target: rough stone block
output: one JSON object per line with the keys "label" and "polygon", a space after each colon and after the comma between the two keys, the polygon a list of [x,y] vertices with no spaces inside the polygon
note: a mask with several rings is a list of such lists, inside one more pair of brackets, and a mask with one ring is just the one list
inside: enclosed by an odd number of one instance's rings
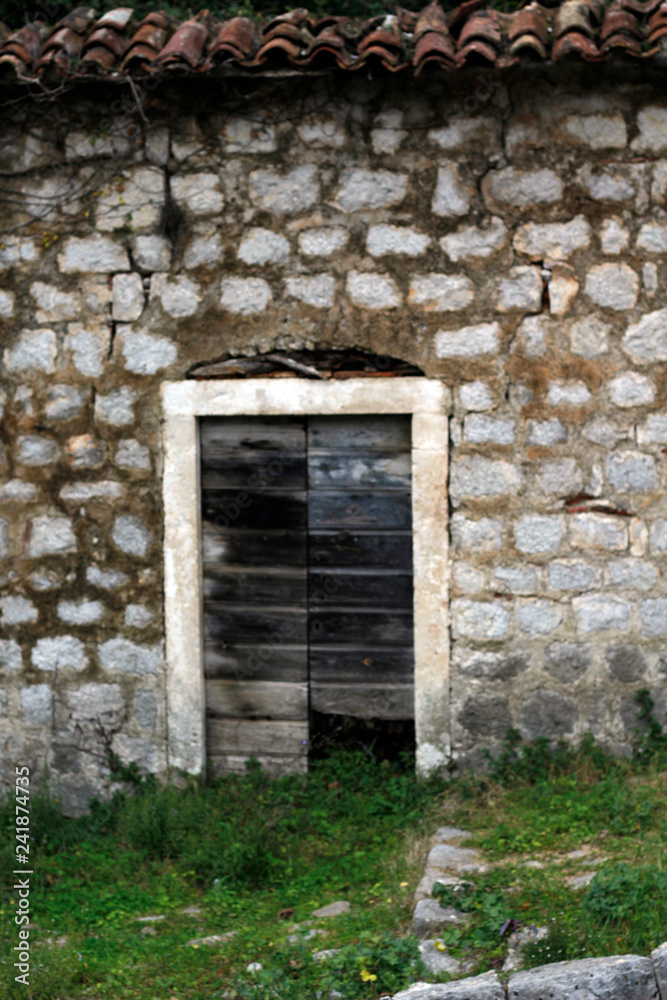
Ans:
{"label": "rough stone block", "polygon": [[73,721],[81,723],[101,721],[108,726],[118,725],[122,720],[125,704],[123,694],[120,685],[90,682],[82,685],[78,688],[68,692],[67,699]]}
{"label": "rough stone block", "polygon": [[87,625],[92,624],[100,620],[103,616],[105,610],[104,606],[101,602],[85,600],[79,601],[70,601],[60,601],[57,606],[57,612],[59,619],[67,624],[74,625]]}
{"label": "rough stone block", "polygon": [[130,438],[119,441],[117,449],[114,458],[115,464],[121,468],[136,470],[149,470],[151,467],[151,462],[149,449],[145,446],[139,443],[136,439]]}
{"label": "rough stone block", "polygon": [[471,186],[461,181],[457,164],[452,162],[439,165],[436,185],[431,208],[433,214],[443,217],[457,217],[466,215],[469,209],[472,192]]}
{"label": "rough stone block", "polygon": [[553,739],[562,737],[572,732],[578,717],[578,712],[574,699],[549,690],[541,690],[536,692],[523,702],[520,715],[520,724],[522,733],[529,738],[534,739],[541,737]]}
{"label": "rough stone block", "polygon": [[534,567],[510,566],[500,566],[494,568],[494,577],[502,583],[510,593],[524,595],[534,594],[538,590],[539,584],[539,579],[537,571]]}
{"label": "rough stone block", "polygon": [[523,208],[538,204],[546,204],[558,202],[562,199],[563,185],[557,174],[552,170],[547,168],[530,171],[520,171],[511,166],[503,169],[490,171],[485,177],[482,186],[483,193],[486,200],[492,203],[497,202],[519,208]]}
{"label": "rough stone block", "polygon": [[413,932],[419,937],[427,937],[449,925],[461,923],[461,917],[454,909],[441,907],[436,899],[423,899],[416,904],[412,925]]}
{"label": "rough stone block", "polygon": [[112,590],[117,589],[127,582],[128,576],[124,572],[116,570],[102,570],[96,566],[89,566],[86,571],[86,581],[92,586],[98,587],[105,590]]}
{"label": "rough stone block", "polygon": [[598,174],[589,174],[584,181],[584,186],[591,198],[596,201],[617,203],[633,200],[637,192],[637,187],[631,175],[625,170],[606,170]]}
{"label": "rough stone block", "polygon": [[630,644],[620,644],[606,648],[605,657],[608,670],[612,679],[626,683],[640,680],[646,672],[646,658],[643,652],[637,646]]}
{"label": "rough stone block", "polygon": [[401,303],[401,297],[397,287],[392,278],[376,273],[352,271],[348,273],[346,285],[348,295],[354,304],[363,308],[372,309],[382,309],[397,308]]}
{"label": "rough stone block", "polygon": [[657,583],[659,575],[657,569],[643,558],[630,558],[612,561],[607,564],[607,571],[609,583],[613,586],[637,589],[647,591],[652,589]]}
{"label": "rough stone block", "polygon": [[587,147],[592,150],[611,149],[623,149],[627,144],[627,131],[624,119],[620,112],[609,114],[570,115],[562,122],[562,130],[566,136],[576,144]]}
{"label": "rough stone block", "polygon": [[192,239],[187,245],[184,252],[183,265],[186,269],[194,269],[200,267],[211,267],[219,263],[224,254],[221,238],[217,232],[209,236],[199,236]]}
{"label": "rough stone block", "polygon": [[133,515],[121,515],[115,520],[111,535],[114,545],[123,552],[141,558],[145,556],[152,544],[152,534],[145,526],[141,520]]}
{"label": "rough stone block", "polygon": [[[301,213],[309,209],[320,198],[320,191],[316,168],[311,165],[301,165],[284,174],[280,174],[272,170],[258,170],[251,172],[249,179],[250,197],[255,204],[277,216]],[[354,183],[344,181],[340,187],[349,193],[349,205],[355,201]],[[347,208],[341,202],[341,207],[348,212],[356,209]]]}
{"label": "rough stone block", "polygon": [[539,554],[556,552],[560,546],[563,535],[564,525],[564,520],[561,516],[545,515],[524,515],[515,523],[514,530],[516,548],[526,554]]}
{"label": "rough stone block", "polygon": [[497,419],[481,414],[473,414],[465,418],[464,425],[464,440],[478,444],[490,443],[500,445],[510,445],[514,443],[515,437],[515,420],[507,420]]}
{"label": "rough stone block", "polygon": [[637,237],[636,244],[637,250],[649,253],[664,253],[667,249],[667,225],[654,221],[643,224]]}
{"label": "rough stone block", "polygon": [[45,414],[47,419],[55,421],[64,421],[73,419],[79,416],[87,398],[78,387],[64,384],[58,384],[49,388],[47,395],[47,400],[45,408]]}
{"label": "rough stone block", "polygon": [[131,225],[134,230],[151,229],[158,225],[163,209],[165,197],[165,179],[162,170],[155,166],[140,166],[115,177],[107,183],[96,200],[96,228],[103,232],[111,232],[127,223]]}
{"label": "rough stone block", "polygon": [[577,623],[577,631],[585,634],[598,631],[606,631],[613,630],[626,631],[628,627],[631,609],[631,605],[626,601],[603,593],[575,598],[572,603]]}
{"label": "rough stone block", "polygon": [[161,235],[154,234],[152,235],[137,235],[133,241],[133,249],[134,261],[141,271],[151,273],[155,271],[168,271],[170,267],[172,250],[169,241]]}
{"label": "rough stone block", "polygon": [[79,672],[85,669],[88,664],[88,658],[85,652],[84,644],[76,637],[69,635],[63,635],[55,637],[39,639],[33,648],[31,655],[31,661],[34,668],[38,670],[55,672],[64,669],[69,669]]}
{"label": "rough stone block", "polygon": [[20,645],[14,639],[0,639],[0,671],[4,673],[13,673],[21,670],[23,666],[23,659]]}
{"label": "rough stone block", "polygon": [[334,304],[336,286],[334,276],[327,274],[321,274],[308,277],[286,278],[285,285],[287,294],[315,308],[332,308]]}
{"label": "rough stone block", "polygon": [[15,266],[35,262],[39,256],[38,250],[33,240],[23,238],[14,236],[9,236],[2,241],[4,245],[0,251],[0,272]]}
{"label": "rough stone block", "polygon": [[484,589],[486,582],[486,578],[484,572],[467,563],[456,563],[452,569],[452,577],[454,590],[469,594],[475,594]]}
{"label": "rough stone block", "polygon": [[439,244],[452,261],[464,260],[477,258],[486,259],[500,250],[506,245],[507,237],[507,231],[503,221],[499,217],[493,216],[486,227],[479,227],[473,226],[463,227],[456,231],[441,238]]}
{"label": "rough stone block", "polygon": [[548,635],[559,627],[563,621],[563,613],[561,607],[555,602],[543,599],[532,599],[519,602],[517,609],[518,622],[520,630],[532,636],[541,635]]}
{"label": "rough stone block", "polygon": [[584,216],[579,215],[566,223],[530,223],[519,227],[513,241],[514,248],[517,252],[540,262],[546,258],[561,260],[566,258],[578,250],[587,248],[590,243],[590,227]]}
{"label": "rough stone block", "polygon": [[284,263],[289,257],[290,248],[288,240],[280,234],[263,228],[253,228],[246,233],[241,241],[237,253],[237,257],[246,264],[257,265],[275,264]]}
{"label": "rough stone block", "polygon": [[646,314],[635,324],[629,325],[622,341],[622,347],[625,353],[637,364],[650,364],[656,362],[667,361],[667,309],[661,309]]}
{"label": "rough stone block", "polygon": [[649,105],[638,112],[637,117],[638,135],[631,144],[632,149],[638,152],[649,153],[658,153],[667,151],[667,108],[655,105]]}
{"label": "rough stone block", "polygon": [[585,358],[590,359],[600,357],[609,350],[608,335],[612,329],[610,324],[605,323],[594,314],[590,315],[569,323],[568,328],[571,350]]}
{"label": "rough stone block", "polygon": [[628,436],[626,432],[620,429],[612,422],[603,417],[597,417],[584,427],[583,432],[584,437],[591,442],[602,446],[608,449],[612,447],[620,440]]}
{"label": "rough stone block", "polygon": [[267,282],[260,278],[228,278],[222,280],[220,303],[222,309],[234,314],[245,315],[254,315],[264,312],[272,298],[271,289]]}
{"label": "rough stone block", "polygon": [[340,148],[346,144],[347,140],[346,132],[343,126],[333,118],[323,116],[318,119],[314,118],[301,124],[297,129],[300,138],[306,145],[318,148]]}
{"label": "rough stone block", "polygon": [[607,474],[610,485],[618,492],[643,492],[655,489],[657,480],[656,464],[653,456],[638,452],[617,452],[609,455],[607,462]]}
{"label": "rough stone block", "polygon": [[543,447],[551,447],[557,444],[566,442],[568,438],[568,430],[559,419],[555,418],[547,421],[529,421],[527,426],[526,443],[528,445]]}
{"label": "rough stone block", "polygon": [[474,358],[486,355],[498,353],[500,345],[500,325],[495,322],[463,327],[457,330],[441,330],[436,333],[435,340],[435,350],[437,358]]}
{"label": "rough stone block", "polygon": [[609,381],[609,392],[613,403],[619,407],[626,408],[651,404],[655,398],[655,386],[652,380],[645,376],[633,371],[628,371]]}
{"label": "rough stone block", "polygon": [[564,458],[553,461],[544,462],[540,468],[539,477],[539,485],[542,492],[548,494],[559,494],[568,493],[573,494],[580,490],[583,484],[583,477],[580,467],[574,458]]}
{"label": "rough stone block", "polygon": [[550,382],[549,386],[546,401],[548,405],[559,406],[568,406],[577,407],[587,404],[591,399],[591,395],[585,383],[581,381],[571,381],[569,382]]}
{"label": "rough stone block", "polygon": [[409,288],[408,301],[410,305],[420,306],[427,311],[456,311],[466,308],[474,301],[474,287],[470,279],[463,275],[449,275],[432,273],[412,277]]}
{"label": "rough stone block", "polygon": [[508,1000],[542,1000],[545,996],[553,1000],[644,1000],[659,1000],[657,987],[650,959],[633,955],[625,955],[620,957],[590,958],[554,963],[511,975],[508,986]]}
{"label": "rough stone block", "polygon": [[572,516],[570,520],[570,531],[572,545],[579,548],[588,549],[601,549],[610,551],[627,549],[628,543],[628,530],[624,518],[595,513],[580,513]]}
{"label": "rough stone block", "polygon": [[667,599],[663,598],[658,598],[654,599],[645,599],[641,601],[640,608],[640,614],[642,622],[642,632],[644,636],[648,638],[655,637],[662,637],[667,635]]}
{"label": "rough stone block", "polygon": [[327,257],[332,255],[345,247],[349,239],[349,231],[342,227],[325,227],[303,230],[298,237],[298,245],[301,252],[307,256],[318,256]]}
{"label": "rough stone block", "polygon": [[141,676],[152,675],[156,674],[161,663],[162,655],[161,645],[147,646],[137,644],[118,636],[101,644],[98,651],[100,664],[106,670]]}
{"label": "rough stone block", "polygon": [[501,602],[479,602],[470,600],[466,598],[452,600],[451,609],[454,638],[467,637],[483,641],[497,640],[506,636],[511,618],[511,613]]}
{"label": "rough stone block", "polygon": [[30,287],[30,293],[39,308],[34,316],[38,324],[74,319],[78,317],[81,311],[81,299],[75,295],[62,291],[58,287],[37,281],[32,283]]}
{"label": "rough stone block", "polygon": [[5,318],[12,318],[15,314],[15,297],[14,293],[10,291],[0,290],[0,317]]}
{"label": "rough stone block", "polygon": [[224,199],[219,187],[219,178],[215,173],[205,172],[196,173],[173,176],[170,181],[171,193],[176,202],[190,214],[196,216],[201,216],[221,213],[224,203]]}
{"label": "rough stone block", "polygon": [[81,374],[87,377],[96,377],[102,374],[109,349],[111,331],[109,326],[98,324],[94,326],[85,327],[79,324],[70,324],[64,344],[65,350],[70,352],[75,369]]}
{"label": "rough stone block", "polygon": [[143,605],[139,604],[130,604],[125,608],[124,619],[125,626],[139,628],[143,628],[150,624],[155,618],[154,614]]}
{"label": "rough stone block", "polygon": [[107,395],[97,395],[95,402],[95,419],[100,422],[110,424],[114,426],[125,426],[134,422],[134,407],[137,397],[136,391],[127,386],[122,386],[119,390],[114,390]]}
{"label": "rough stone block", "polygon": [[667,551],[667,520],[663,519],[658,519],[653,521],[650,527],[650,541],[652,553],[661,554]]}
{"label": "rough stone block", "polygon": [[53,714],[53,696],[50,686],[46,684],[36,684],[29,687],[20,688],[20,696],[23,713],[23,719],[26,724],[39,726],[51,724]]}
{"label": "rough stone block", "polygon": [[480,142],[485,150],[498,144],[499,138],[499,124],[496,118],[489,116],[481,116],[477,117],[463,117],[455,119],[445,127],[428,130],[427,139],[443,150],[452,150],[464,147],[468,148],[476,142]]}
{"label": "rough stone block", "polygon": [[667,999],[667,941],[652,951],[650,957],[658,986],[661,1000]]}
{"label": "rough stone block", "polygon": [[27,538],[26,551],[27,558],[40,558],[47,555],[63,555],[76,552],[77,548],[76,536],[74,534],[71,519],[66,517],[43,515],[30,520]]}
{"label": "rough stone block", "polygon": [[475,381],[461,385],[458,391],[460,405],[465,409],[469,411],[484,411],[493,409],[494,403],[494,397],[489,387],[486,383],[479,381]]}
{"label": "rough stone block", "polygon": [[636,305],[639,291],[639,279],[635,271],[626,264],[607,263],[593,266],[587,273],[585,287],[585,292],[593,302],[600,306],[617,311],[631,310]]}
{"label": "rough stone block", "polygon": [[479,694],[467,699],[457,715],[457,722],[473,736],[486,740],[500,740],[505,738],[512,722],[506,697],[499,695]]}
{"label": "rough stone block", "polygon": [[21,596],[7,596],[0,599],[0,611],[2,624],[5,626],[11,626],[36,622],[38,617],[38,612],[33,603]]}
{"label": "rough stone block", "polygon": [[122,322],[130,322],[139,318],[143,311],[145,302],[143,284],[141,277],[138,273],[116,274],[112,281],[112,314],[114,320]]}
{"label": "rough stone block", "polygon": [[366,249],[371,256],[376,257],[387,255],[404,255],[414,257],[422,255],[431,243],[431,238],[427,235],[407,226],[399,226],[383,224],[379,224],[369,227],[366,240]]}
{"label": "rough stone block", "polygon": [[575,560],[562,560],[553,562],[549,565],[548,574],[550,586],[558,590],[586,591],[601,586],[602,581],[600,568],[591,564]]}
{"label": "rough stone block", "polygon": [[505,1000],[505,993],[504,988],[495,972],[488,972],[481,975],[443,984],[416,983],[394,995],[393,1000]]}
{"label": "rough stone block", "polygon": [[482,518],[478,520],[470,519],[460,512],[455,512],[451,519],[451,526],[454,548],[459,551],[470,551],[482,555],[494,554],[500,550],[502,542],[502,525],[500,521],[490,518]]}
{"label": "rough stone block", "polygon": [[57,354],[57,340],[55,331],[48,329],[29,331],[22,331],[15,340],[13,346],[4,350],[4,364],[7,371],[40,371],[46,374],[51,374],[55,369],[55,362]]}
{"label": "rough stone block", "polygon": [[630,235],[628,231],[617,217],[611,217],[603,222],[600,231],[600,244],[603,253],[609,255],[616,255],[622,253],[629,245]]}
{"label": "rough stone block", "polygon": [[450,491],[453,504],[458,505],[463,497],[474,498],[496,497],[506,495],[515,495],[522,484],[523,479],[521,471],[516,465],[501,459],[489,459],[478,456],[462,456],[453,461],[451,471]]}
{"label": "rough stone block", "polygon": [[586,645],[570,642],[552,643],[545,651],[544,669],[563,684],[571,684],[584,674],[591,667],[592,661],[590,649]]}
{"label": "rough stone block", "polygon": [[58,255],[58,265],[61,273],[104,273],[130,270],[129,260],[126,250],[118,243],[107,237],[96,235],[84,238],[72,237],[66,241],[62,253]]}
{"label": "rough stone block", "polygon": [[129,326],[119,326],[117,334],[125,369],[135,374],[144,375],[152,375],[170,366],[176,360],[177,348],[173,341],[166,337],[134,330]]}
{"label": "rough stone block", "polygon": [[[37,488],[34,484],[18,479],[12,479],[0,485],[0,500],[18,501],[22,503],[32,502],[37,498],[38,492]],[[0,520],[0,558],[3,558],[3,548],[1,538],[3,531],[3,525],[7,525],[6,521]]]}
{"label": "rough stone block", "polygon": [[371,139],[373,150],[376,154],[392,154],[397,151],[408,134],[401,126],[403,121],[403,112],[397,109],[389,108],[381,111],[373,120],[373,128],[371,132]]}
{"label": "rough stone block", "polygon": [[153,691],[139,691],[135,697],[134,706],[134,717],[137,724],[140,728],[151,730],[156,729],[157,719],[157,702]]}
{"label": "rough stone block", "polygon": [[498,311],[505,313],[516,311],[525,311],[536,312],[540,310],[542,301],[543,289],[542,277],[538,268],[529,266],[518,266],[510,269],[508,276],[499,278],[497,286],[495,306]]}
{"label": "rough stone block", "polygon": [[159,298],[163,309],[169,315],[175,318],[182,318],[194,315],[198,310],[201,299],[199,286],[190,279],[182,275],[177,275],[171,278],[161,273],[157,273],[152,275],[150,290],[151,299]]}
{"label": "rough stone block", "polygon": [[90,434],[86,434],[70,438],[67,443],[67,448],[72,468],[76,469],[85,468],[98,469],[104,462],[105,458],[104,443],[96,440]]}
{"label": "rough stone block", "polygon": [[20,464],[31,466],[41,466],[51,464],[57,461],[59,456],[59,450],[57,444],[53,439],[37,435],[21,435],[17,441],[18,449],[17,460]]}
{"label": "rough stone block", "polygon": [[572,268],[564,264],[554,264],[551,269],[550,276],[548,280],[549,310],[552,316],[562,316],[568,314],[579,289],[579,285]]}

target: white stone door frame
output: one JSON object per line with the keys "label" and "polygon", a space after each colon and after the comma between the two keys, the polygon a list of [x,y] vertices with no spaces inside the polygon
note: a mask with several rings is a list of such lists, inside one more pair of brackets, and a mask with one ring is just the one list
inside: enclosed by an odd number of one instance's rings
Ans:
{"label": "white stone door frame", "polygon": [[449,718],[448,523],[447,470],[448,448],[447,388],[438,381],[416,376],[318,381],[295,379],[193,380],[162,385],[164,466],[163,484],[167,731],[169,768],[204,775],[206,763],[205,705],[200,527],[200,463],[197,419],[201,417],[289,415],[404,414],[412,415],[412,483],[414,592],[415,716],[418,772],[426,774],[444,765],[450,756]]}

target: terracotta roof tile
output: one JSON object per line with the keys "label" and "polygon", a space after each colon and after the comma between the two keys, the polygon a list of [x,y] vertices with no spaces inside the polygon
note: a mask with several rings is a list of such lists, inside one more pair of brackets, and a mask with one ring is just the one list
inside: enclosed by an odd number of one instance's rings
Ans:
{"label": "terracotta roof tile", "polygon": [[53,26],[34,22],[12,33],[0,24],[0,80],[80,80],[101,75],[111,80],[151,73],[185,74],[264,73],[282,69],[305,72],[326,67],[350,71],[370,68],[420,75],[424,70],[447,71],[479,64],[503,68],[521,62],[575,60],[591,61],[629,57],[650,60],[660,52],[660,40],[667,35],[667,0],[530,0],[510,15],[485,7],[486,0],[468,0],[446,13],[436,0],[417,12],[398,7],[395,12],[361,21],[341,16],[315,17],[302,7],[262,22],[239,16],[220,23],[205,12],[181,23],[157,10],[136,24],[132,7],[119,7],[97,18],[92,7],[78,6]]}

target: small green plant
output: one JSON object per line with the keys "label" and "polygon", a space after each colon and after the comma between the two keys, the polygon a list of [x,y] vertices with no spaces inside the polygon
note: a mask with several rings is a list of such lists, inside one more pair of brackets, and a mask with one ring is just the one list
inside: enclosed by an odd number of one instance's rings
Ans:
{"label": "small green plant", "polygon": [[635,700],[639,706],[638,721],[646,728],[637,730],[637,744],[635,750],[635,756],[647,761],[659,757],[667,757],[667,735],[653,713],[655,704],[648,689],[644,688],[635,693]]}

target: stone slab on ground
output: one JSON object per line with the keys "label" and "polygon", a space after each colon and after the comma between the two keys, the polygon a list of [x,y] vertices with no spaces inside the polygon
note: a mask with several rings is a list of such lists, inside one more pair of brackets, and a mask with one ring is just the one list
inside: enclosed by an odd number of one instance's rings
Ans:
{"label": "stone slab on ground", "polygon": [[661,1000],[667,1000],[667,941],[651,952],[651,958]]}
{"label": "stone slab on ground", "polygon": [[427,866],[415,892],[415,903],[425,898],[431,897],[433,893],[433,887],[436,882],[452,887],[457,887],[465,884],[465,881],[459,877],[447,874],[443,869]]}
{"label": "stone slab on ground", "polygon": [[450,975],[461,975],[461,962],[450,955],[445,951],[437,948],[435,939],[422,940],[419,944],[419,949],[422,961],[430,973],[434,975],[440,975],[446,973]]}
{"label": "stone slab on ground", "polygon": [[335,901],[312,912],[311,916],[318,918],[324,918],[341,915],[349,911],[350,907],[350,903],[346,901]]}
{"label": "stone slab on ground", "polygon": [[443,826],[436,831],[433,840],[437,843],[447,843],[455,840],[466,839],[472,836],[470,832],[457,827]]}
{"label": "stone slab on ground", "polygon": [[482,872],[487,870],[486,866],[480,863],[478,852],[469,848],[462,848],[446,843],[438,843],[430,850],[427,861],[427,865],[449,871],[453,871],[461,873]]}
{"label": "stone slab on ground", "polygon": [[509,978],[507,1000],[591,1000],[659,1000],[658,988],[651,959],[634,955],[625,955],[554,963],[514,974]]}
{"label": "stone slab on ground", "polygon": [[437,900],[430,898],[419,900],[414,910],[412,927],[415,934],[419,937],[425,939],[431,937],[444,927],[453,924],[461,924],[465,919],[465,915],[450,907],[441,907]]}
{"label": "stone slab on ground", "polygon": [[431,984],[420,982],[414,984],[409,988],[394,995],[393,1000],[505,1000],[505,991],[503,986],[495,972],[489,972],[478,976],[444,984]]}

